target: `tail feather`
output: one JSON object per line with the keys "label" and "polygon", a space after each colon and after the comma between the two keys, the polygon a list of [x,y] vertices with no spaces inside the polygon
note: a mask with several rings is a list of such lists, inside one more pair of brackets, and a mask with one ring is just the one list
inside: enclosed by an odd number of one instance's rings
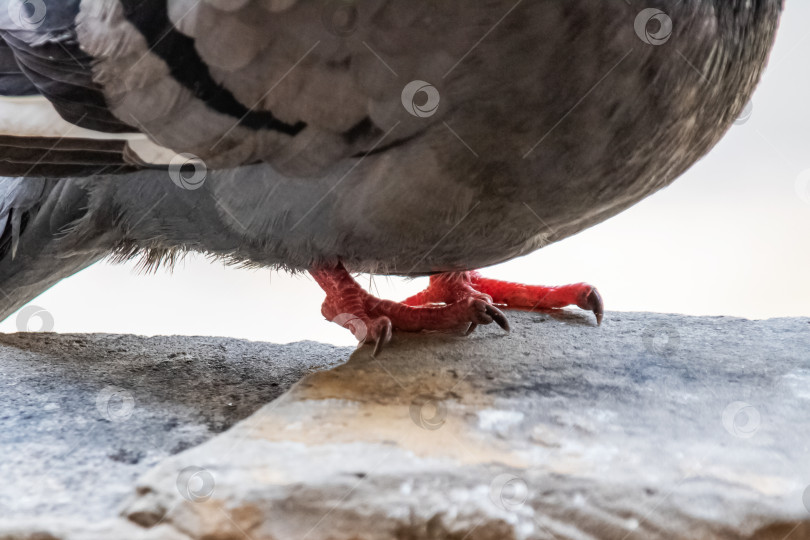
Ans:
{"label": "tail feather", "polygon": [[127,162],[127,140],[108,140],[84,138],[30,137],[9,136],[0,134],[0,175],[9,176],[44,177],[52,176],[65,177],[74,177],[107,174],[123,174],[143,168],[143,164]]}
{"label": "tail feather", "polygon": [[0,178],[0,320],[4,319],[28,302],[64,278],[69,276],[103,258],[109,251],[88,238],[81,249],[76,249],[76,239],[72,239],[70,246],[62,241],[70,226],[85,214],[88,204],[88,193],[81,179],[13,178]]}

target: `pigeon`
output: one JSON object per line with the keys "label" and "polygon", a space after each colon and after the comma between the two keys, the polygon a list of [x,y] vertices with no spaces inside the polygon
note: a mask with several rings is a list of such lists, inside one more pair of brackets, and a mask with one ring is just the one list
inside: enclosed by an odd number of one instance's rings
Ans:
{"label": "pigeon", "polygon": [[[103,258],[121,262],[138,256],[147,271],[170,264],[192,251],[233,264],[309,272],[326,293],[321,313],[379,351],[397,331],[466,331],[494,322],[508,331],[505,309],[555,309],[575,304],[602,319],[605,305],[597,289],[586,283],[558,286],[525,285],[485,278],[476,270],[530,253],[608,219],[674,181],[718,142],[746,106],[764,70],[783,8],[782,0],[566,0],[6,0],[0,15],[0,94],[4,111],[38,107],[38,113],[0,119],[0,320],[54,284]],[[430,277],[428,289],[401,302],[377,298],[363,289],[352,275],[358,273]]]}

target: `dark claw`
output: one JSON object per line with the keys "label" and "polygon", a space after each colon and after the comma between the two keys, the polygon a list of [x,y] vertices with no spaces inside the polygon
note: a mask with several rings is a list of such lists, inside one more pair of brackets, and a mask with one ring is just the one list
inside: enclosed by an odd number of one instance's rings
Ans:
{"label": "dark claw", "polygon": [[464,335],[467,336],[468,336],[473,333],[473,331],[477,328],[478,324],[474,322],[472,323],[471,323]]}
{"label": "dark claw", "polygon": [[376,357],[378,353],[382,350],[383,346],[387,344],[391,341],[392,337],[392,325],[390,320],[386,320],[382,331],[380,335],[377,339],[374,350],[372,353],[372,357]]}
{"label": "dark claw", "polygon": [[604,313],[604,304],[601,296],[597,289],[593,288],[591,292],[586,299],[586,309],[592,310],[596,317],[597,325],[600,325],[602,321]]}
{"label": "dark claw", "polygon": [[503,312],[497,308],[487,303],[486,312],[501,328],[507,332],[511,331],[507,318]]}

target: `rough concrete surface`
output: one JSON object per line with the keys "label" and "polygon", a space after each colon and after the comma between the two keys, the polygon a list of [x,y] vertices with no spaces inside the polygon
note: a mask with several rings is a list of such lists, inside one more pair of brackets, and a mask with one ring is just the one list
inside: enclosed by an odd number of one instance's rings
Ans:
{"label": "rough concrete surface", "polygon": [[74,516],[95,519],[116,516],[116,509],[130,492],[136,478],[168,456],[197,445],[249,415],[278,396],[308,372],[343,362],[351,350],[312,342],[282,345],[210,337],[143,337],[124,335],[78,335],[43,333],[0,334],[0,517]]}
{"label": "rough concrete surface", "polygon": [[[28,378],[39,378],[31,392],[64,396],[87,393],[107,399],[102,390],[108,384],[130,389],[135,405],[128,419],[118,422],[93,420],[110,431],[88,431],[76,418],[99,416],[95,402],[67,415],[65,405],[49,408],[54,420],[44,420],[50,399],[17,398],[32,405],[4,412],[2,469],[7,516],[0,517],[0,539],[319,539],[503,539],[756,538],[780,540],[810,539],[810,319],[751,320],[638,313],[608,313],[602,327],[594,327],[590,318],[566,311],[556,314],[510,313],[511,334],[483,327],[470,337],[396,334],[394,343],[375,360],[366,346],[343,364],[311,373],[281,396],[268,382],[289,379],[343,362],[349,352],[311,344],[288,346],[283,354],[271,352],[281,346],[204,338],[143,339],[126,336],[5,335],[2,371],[24,388]],[[39,485],[55,466],[69,502],[47,496]],[[158,463],[131,485],[136,469],[121,473],[123,456],[144,454],[138,463]],[[87,455],[108,457],[87,461],[49,450],[49,444],[68,448],[81,438]],[[98,499],[121,501],[120,517],[103,520],[109,507]],[[126,410],[126,399],[117,398],[109,416]],[[226,402],[240,402],[239,412],[228,416]],[[213,439],[210,434],[254,412]],[[40,454],[19,448],[38,441]],[[180,349],[191,359],[167,358]],[[179,446],[205,441],[177,454]],[[140,409],[143,419],[126,427]],[[220,346],[234,353],[216,356]],[[178,421],[167,427],[168,414]]]}

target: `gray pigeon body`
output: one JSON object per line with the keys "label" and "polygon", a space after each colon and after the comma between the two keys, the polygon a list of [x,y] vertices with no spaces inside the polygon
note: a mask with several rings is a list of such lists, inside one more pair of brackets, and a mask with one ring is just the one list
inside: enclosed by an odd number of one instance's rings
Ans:
{"label": "gray pigeon body", "polygon": [[45,16],[0,9],[0,63],[10,67],[0,78],[0,93],[42,95],[68,122],[104,133],[142,133],[164,151],[148,158],[127,140],[0,136],[0,288],[0,319],[61,279],[111,254],[121,259],[141,254],[152,266],[190,250],[241,263],[303,270],[341,260],[352,271],[412,275],[479,268],[523,255],[607,219],[668,184],[714,146],[746,105],[762,72],[776,32],[782,0],[657,0],[643,4],[591,0],[310,2],[301,0],[40,0]]}

